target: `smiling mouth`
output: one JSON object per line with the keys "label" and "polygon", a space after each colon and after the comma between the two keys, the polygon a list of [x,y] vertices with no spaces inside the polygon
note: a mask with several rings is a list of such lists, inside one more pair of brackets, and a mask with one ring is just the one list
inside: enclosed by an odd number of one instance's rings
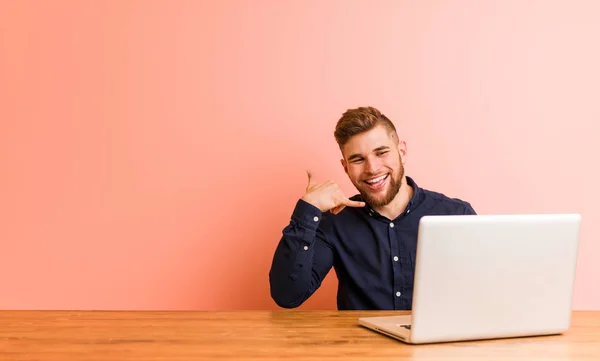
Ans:
{"label": "smiling mouth", "polygon": [[382,187],[386,182],[389,177],[389,173],[384,175],[380,176],[363,181],[372,189],[378,189]]}

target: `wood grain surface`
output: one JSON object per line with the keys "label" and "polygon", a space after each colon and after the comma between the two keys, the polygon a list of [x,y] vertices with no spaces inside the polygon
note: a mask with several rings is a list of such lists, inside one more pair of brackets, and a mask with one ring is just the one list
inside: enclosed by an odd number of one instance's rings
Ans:
{"label": "wood grain surface", "polygon": [[359,326],[356,319],[361,316],[390,315],[400,313],[385,311],[307,311],[283,310],[279,311],[245,311],[223,312],[197,311],[0,311],[0,360],[47,360],[56,361],[79,360],[263,360],[326,360],[330,359],[353,360],[503,360],[600,360],[600,311],[577,311],[573,313],[572,328],[562,335],[424,345],[408,345]]}

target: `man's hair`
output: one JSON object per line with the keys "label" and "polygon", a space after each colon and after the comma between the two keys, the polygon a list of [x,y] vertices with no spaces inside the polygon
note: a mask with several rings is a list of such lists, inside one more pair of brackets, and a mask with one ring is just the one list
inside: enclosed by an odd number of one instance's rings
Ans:
{"label": "man's hair", "polygon": [[338,121],[334,133],[335,138],[340,148],[344,146],[348,142],[350,138],[358,134],[369,131],[379,125],[384,125],[388,130],[391,133],[397,137],[396,129],[393,123],[383,114],[378,110],[372,107],[360,107],[355,109],[348,109]]}

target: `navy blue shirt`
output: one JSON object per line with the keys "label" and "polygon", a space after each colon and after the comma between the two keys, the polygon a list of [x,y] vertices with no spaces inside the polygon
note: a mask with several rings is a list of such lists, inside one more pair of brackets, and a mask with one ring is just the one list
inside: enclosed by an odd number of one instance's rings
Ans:
{"label": "navy blue shirt", "polygon": [[[476,214],[470,203],[418,187],[412,178],[406,177],[414,193],[404,212],[395,219],[390,220],[368,207],[346,207],[336,215],[329,212],[322,213],[318,208],[300,199],[297,203],[288,226],[284,228],[282,237],[276,249],[269,274],[271,298],[281,307],[290,308],[298,307],[316,291],[329,271],[334,268],[338,278],[337,304],[338,310],[408,310],[412,309],[413,284],[419,219],[426,215]],[[364,201],[359,194],[350,199]]]}

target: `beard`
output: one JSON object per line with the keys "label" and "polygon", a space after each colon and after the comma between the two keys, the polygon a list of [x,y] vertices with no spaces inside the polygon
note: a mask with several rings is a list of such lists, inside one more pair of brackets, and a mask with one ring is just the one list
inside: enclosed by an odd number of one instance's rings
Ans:
{"label": "beard", "polygon": [[388,178],[389,183],[387,187],[387,191],[382,195],[377,195],[373,193],[370,189],[362,184],[362,181],[359,185],[355,185],[358,190],[365,201],[367,203],[372,207],[382,207],[387,205],[395,198],[399,191],[401,186],[402,179],[404,175],[404,169],[402,163],[400,163],[400,166],[396,174],[391,173]]}

